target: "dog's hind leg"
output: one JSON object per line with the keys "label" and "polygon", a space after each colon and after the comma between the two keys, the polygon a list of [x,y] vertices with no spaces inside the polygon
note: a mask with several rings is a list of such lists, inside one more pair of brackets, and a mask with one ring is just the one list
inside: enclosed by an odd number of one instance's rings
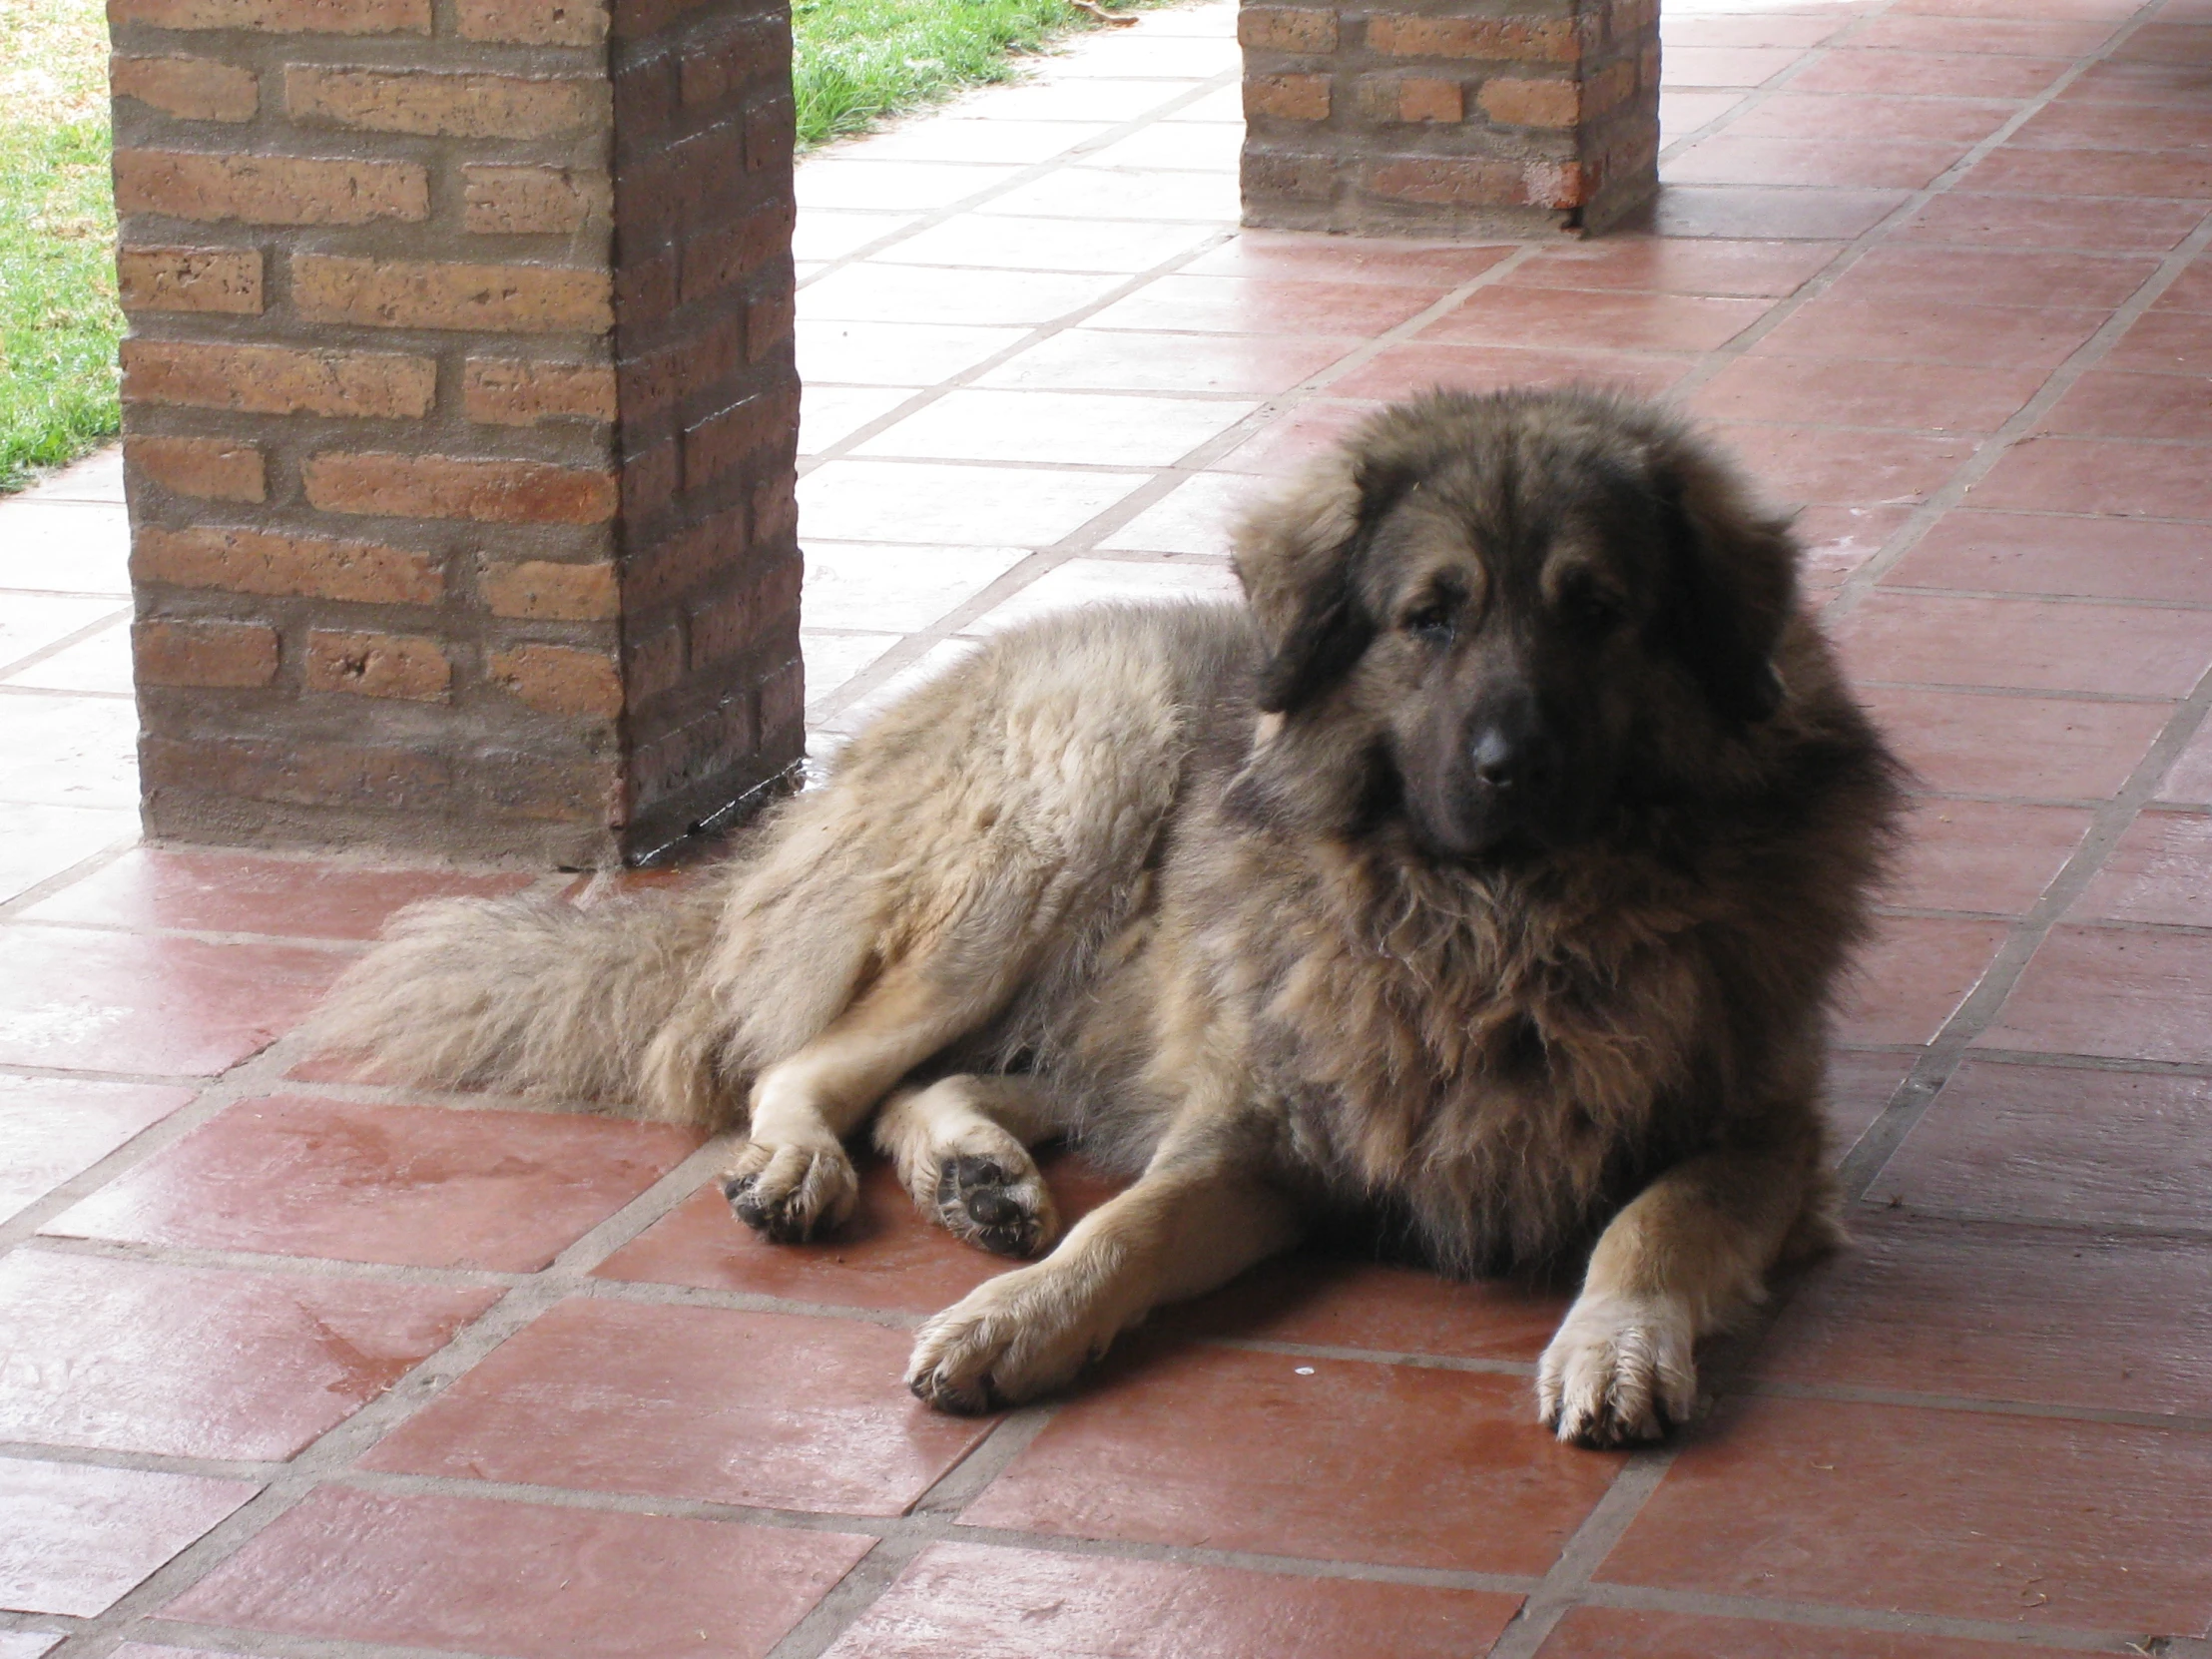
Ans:
{"label": "dog's hind leg", "polygon": [[958,1075],[892,1095],[875,1118],[874,1145],[888,1157],[920,1210],[959,1238],[1001,1255],[1032,1257],[1050,1245],[1058,1234],[1058,1218],[1049,1192],[1026,1148],[1060,1131],[1043,1089],[1030,1078],[1015,1076]]}
{"label": "dog's hind leg", "polygon": [[739,1219],[777,1242],[802,1242],[841,1222],[850,1213],[857,1193],[856,1175],[841,1143],[908,1071],[975,1025],[981,1012],[973,999],[950,991],[908,961],[894,965],[809,1044],[763,1070],[752,1088],[749,1137],[723,1178],[723,1189]]}

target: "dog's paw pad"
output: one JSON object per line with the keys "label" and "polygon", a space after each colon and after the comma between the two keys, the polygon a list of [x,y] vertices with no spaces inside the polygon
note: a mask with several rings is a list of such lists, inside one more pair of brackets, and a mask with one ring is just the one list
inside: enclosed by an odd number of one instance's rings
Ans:
{"label": "dog's paw pad", "polygon": [[1049,1241],[1057,1227],[1051,1204],[1033,1167],[1016,1173],[993,1157],[970,1154],[947,1155],[940,1163],[934,1204],[940,1221],[954,1235],[994,1253],[1017,1257],[1033,1256]]}

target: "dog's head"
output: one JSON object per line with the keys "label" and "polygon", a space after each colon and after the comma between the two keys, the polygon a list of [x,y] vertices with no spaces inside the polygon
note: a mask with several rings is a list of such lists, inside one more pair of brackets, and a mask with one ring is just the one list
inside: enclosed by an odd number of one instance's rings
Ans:
{"label": "dog's head", "polygon": [[1257,702],[1305,766],[1356,778],[1363,812],[1401,815],[1423,849],[1443,859],[1480,862],[1569,846],[1593,832],[1653,756],[1638,751],[1689,726],[1717,741],[1769,718],[1782,698],[1773,652],[1796,602],[1796,553],[1783,522],[1755,508],[1730,468],[1674,420],[1645,404],[1599,392],[1436,393],[1380,414],[1283,498],[1250,514],[1237,535],[1237,566],[1266,645]]}

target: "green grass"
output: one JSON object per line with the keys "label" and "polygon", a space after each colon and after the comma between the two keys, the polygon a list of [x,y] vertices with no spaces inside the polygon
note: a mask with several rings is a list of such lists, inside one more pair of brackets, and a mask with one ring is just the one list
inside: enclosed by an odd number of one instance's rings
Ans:
{"label": "green grass", "polygon": [[109,126],[105,94],[106,32],[99,0],[0,0],[0,492],[22,486],[34,468],[65,463],[114,434],[120,425],[116,352],[123,321],[115,297]]}
{"label": "green grass", "polygon": [[794,0],[795,76],[799,142],[804,147],[864,130],[881,117],[942,99],[969,85],[1010,78],[1009,54],[1032,51],[1085,20],[1063,0]]}

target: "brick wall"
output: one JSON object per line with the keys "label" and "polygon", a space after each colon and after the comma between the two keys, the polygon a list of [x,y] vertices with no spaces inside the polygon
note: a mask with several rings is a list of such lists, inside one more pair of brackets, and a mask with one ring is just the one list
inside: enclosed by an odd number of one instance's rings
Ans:
{"label": "brick wall", "polygon": [[794,473],[798,397],[792,358],[792,135],[788,11],[775,0],[111,0],[122,296],[132,327],[122,350],[146,820],[151,833],[186,839],[392,844],[589,865],[643,853],[784,776],[803,744]]}
{"label": "brick wall", "polygon": [[1334,7],[1245,3],[1240,16],[1248,129],[1242,166],[1245,223],[1287,229],[1441,237],[1603,229],[1655,192],[1659,56],[1657,0],[1382,0]]}

